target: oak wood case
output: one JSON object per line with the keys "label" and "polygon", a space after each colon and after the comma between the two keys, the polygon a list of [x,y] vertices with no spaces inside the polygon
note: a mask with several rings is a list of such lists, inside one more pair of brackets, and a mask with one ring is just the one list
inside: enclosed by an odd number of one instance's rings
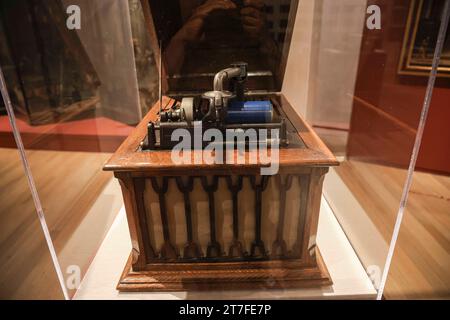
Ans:
{"label": "oak wood case", "polygon": [[[332,283],[315,242],[317,230],[323,179],[329,167],[338,164],[337,160],[313,131],[296,113],[285,98],[278,94],[270,94],[268,98],[277,100],[277,106],[289,121],[296,134],[302,143],[279,150],[279,173],[270,179],[281,177],[298,177],[303,190],[298,196],[301,206],[297,213],[298,229],[295,245],[277,255],[271,254],[272,243],[266,243],[261,254],[251,253],[243,253],[239,258],[228,256],[228,248],[222,248],[218,256],[203,255],[188,259],[182,248],[174,246],[169,234],[164,236],[167,242],[161,247],[155,247],[155,243],[150,240],[153,232],[160,232],[153,228],[149,220],[149,211],[154,210],[145,200],[145,182],[154,179],[173,179],[190,176],[196,179],[212,176],[222,178],[229,176],[237,176],[252,179],[261,179],[260,173],[261,163],[251,164],[188,164],[176,165],[171,158],[171,150],[144,151],[140,150],[140,143],[146,136],[148,122],[156,120],[159,104],[155,105],[105,165],[104,170],[113,171],[121,184],[132,243],[132,252],[117,287],[120,291],[160,291],[283,288],[292,288],[329,285]],[[160,203],[160,210],[163,217],[163,228],[169,229],[174,222],[167,219],[163,214],[166,205],[174,205],[165,203],[163,210]],[[261,211],[266,210],[255,205],[255,214],[261,221]],[[170,103],[170,98],[164,97],[163,105]],[[160,201],[166,202],[163,195]],[[258,197],[265,197],[262,192]]]}

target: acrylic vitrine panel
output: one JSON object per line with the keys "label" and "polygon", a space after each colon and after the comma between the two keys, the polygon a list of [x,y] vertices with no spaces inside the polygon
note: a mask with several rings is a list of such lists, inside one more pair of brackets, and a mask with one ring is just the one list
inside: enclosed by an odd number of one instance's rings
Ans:
{"label": "acrylic vitrine panel", "polygon": [[[148,42],[139,1],[54,1],[44,2],[24,0],[13,2],[2,2],[0,34],[1,40],[1,66],[4,71],[8,88],[17,118],[17,125],[24,143],[27,157],[61,267],[67,289],[71,297],[76,290],[113,220],[123,204],[120,195],[120,187],[113,181],[111,176],[101,170],[104,163],[128,135],[146,110],[156,99],[155,89],[157,84],[153,54],[148,48]],[[1,126],[0,148],[14,148],[14,143],[10,128]],[[80,20],[79,28],[70,28],[69,18]],[[1,115],[0,119],[7,121],[6,115]]]}
{"label": "acrylic vitrine panel", "polygon": [[[0,208],[0,299],[64,299],[63,293],[55,271],[55,267],[52,261],[28,183],[26,174],[17,147],[12,146],[7,148],[1,146],[0,150]],[[11,139],[13,139],[11,126],[7,115],[3,115],[6,119],[0,122],[0,128],[11,130]]]}
{"label": "acrylic vitrine panel", "polygon": [[[376,287],[378,289],[387,258],[390,243],[408,173],[408,168],[417,134],[431,67],[429,59],[427,71],[417,74],[405,74],[402,69],[404,52],[419,52],[434,53],[436,34],[442,20],[443,1],[325,1],[304,6],[309,19],[304,19],[302,35],[292,42],[298,54],[309,61],[309,73],[305,78],[308,83],[306,87],[287,85],[283,88],[289,96],[296,97],[304,103],[297,108],[304,114],[324,141],[341,161],[340,167],[332,168],[324,183],[324,193],[338,220]],[[435,89],[432,105],[437,109],[444,105],[447,83],[444,72],[440,72],[443,78],[438,80],[441,86]],[[381,29],[370,29],[366,22],[375,11],[367,12],[370,5],[378,6],[381,19]],[[439,162],[434,152],[428,152],[428,158],[422,154],[419,158],[417,167],[426,168],[434,161],[436,166]],[[425,43],[411,42],[408,30],[415,25],[419,26],[418,37],[429,39]],[[292,80],[302,77],[291,73]],[[320,32],[320,38],[313,37]],[[311,42],[310,48],[304,46]]]}
{"label": "acrylic vitrine panel", "polygon": [[[161,278],[167,270],[175,276],[183,263],[222,265],[237,262],[267,269],[264,289],[273,288],[272,276],[282,278],[285,264],[298,275],[304,271],[305,261],[294,261],[304,252],[308,264],[317,251],[315,234],[300,243],[305,216],[305,184],[321,188],[321,180],[311,180],[302,173],[276,175],[259,185],[250,173],[197,175],[187,172],[155,178],[151,174],[117,173],[123,190],[110,174],[101,170],[103,165],[157,100],[159,79],[165,92],[211,89],[213,73],[236,59],[250,61],[249,90],[280,91],[295,111],[308,121],[342,163],[326,175],[323,191],[326,198],[319,211],[321,193],[314,193],[314,224],[331,220],[336,217],[339,223],[332,228],[322,223],[322,230],[343,230],[340,243],[323,234],[317,234],[327,246],[323,251],[336,259],[344,256],[342,242],[349,240],[354,260],[359,261],[377,289],[383,272],[412,153],[429,78],[430,56],[435,46],[436,30],[440,24],[443,1],[370,0],[276,1],[251,1],[258,17],[255,32],[238,18],[247,1],[232,1],[229,10],[210,10],[202,19],[202,32],[185,48],[186,42],[177,42],[177,35],[191,24],[193,15],[204,9],[202,1],[89,1],[52,1],[45,5],[35,0],[1,3],[1,61],[30,165],[65,279],[65,285],[73,295],[121,205],[123,191],[130,225],[138,222],[142,234],[131,234],[133,249],[127,267],[146,268]],[[448,92],[446,69],[447,47],[438,76],[423,146],[417,165],[418,170],[442,174],[438,177],[416,172],[404,223],[413,224],[413,229],[405,228],[400,235],[399,244],[404,243],[404,256],[395,257],[390,280],[395,287],[395,274],[405,274],[399,261],[418,258],[412,247],[421,249],[421,262],[442,261],[447,245],[444,212],[448,209],[442,200],[448,196],[435,190],[445,183],[448,166],[445,144]],[[307,270],[329,287],[337,265],[330,265],[330,275],[318,252],[317,260],[322,272]],[[77,5],[81,14],[81,29],[67,29],[68,5]],[[381,29],[369,29],[367,8],[372,5],[380,7]],[[10,128],[1,126],[1,150],[15,151]],[[432,285],[445,293],[447,277],[443,272],[442,280],[428,279],[418,285]],[[156,66],[160,52],[167,69],[160,80]],[[414,198],[422,196],[441,200],[416,204]],[[32,278],[38,267],[26,270],[25,264],[20,268]],[[229,183],[228,178],[243,185],[238,192]],[[412,236],[421,231],[430,242]],[[429,292],[414,290],[415,296],[427,296]],[[330,290],[310,294],[315,297],[327,295]],[[334,211],[328,217],[323,214],[329,206]],[[27,224],[18,226],[16,221],[10,225],[22,230]],[[293,184],[280,185],[279,177]],[[431,209],[437,220],[428,221]],[[123,282],[124,290],[137,289]],[[277,298],[286,293],[282,290],[273,293]],[[139,219],[130,222],[133,214],[140,214]],[[119,273],[111,281],[118,283]],[[426,206],[427,212],[415,207]],[[127,258],[120,262],[121,271]],[[213,184],[204,181],[207,175]],[[137,143],[132,151],[140,150]],[[303,170],[291,165],[292,170]]]}
{"label": "acrylic vitrine panel", "polygon": [[298,0],[284,0],[268,1],[264,0],[242,1],[184,1],[172,0],[166,1],[142,0],[153,44],[155,48],[161,45],[166,77],[163,82],[167,82],[166,93],[210,91],[214,75],[217,71],[239,61],[245,61],[248,65],[249,76],[247,90],[279,91],[283,81],[293,28],[298,6]]}
{"label": "acrylic vitrine panel", "polygon": [[449,270],[450,260],[449,252],[450,246],[449,236],[450,232],[450,193],[450,154],[447,147],[450,143],[450,132],[448,128],[449,111],[448,106],[450,95],[450,83],[445,74],[446,58],[448,54],[448,46],[444,45],[438,70],[438,77],[432,93],[432,97],[425,125],[416,167],[412,177],[412,183],[409,191],[403,219],[384,292],[385,297],[393,299],[448,299],[450,295],[450,274]]}
{"label": "acrylic vitrine panel", "polygon": [[450,231],[448,214],[450,207],[448,203],[449,196],[450,176],[417,170],[414,174],[403,219],[391,265],[383,295],[389,299],[448,299],[450,294],[450,277],[448,269],[450,262],[448,253],[449,249],[448,235]]}

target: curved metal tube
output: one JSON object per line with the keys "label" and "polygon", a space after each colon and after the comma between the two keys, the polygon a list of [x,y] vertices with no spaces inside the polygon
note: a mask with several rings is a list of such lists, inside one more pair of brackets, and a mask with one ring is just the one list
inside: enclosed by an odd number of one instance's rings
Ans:
{"label": "curved metal tube", "polygon": [[216,91],[223,91],[223,83],[225,80],[230,78],[239,76],[241,73],[241,68],[235,67],[234,68],[230,68],[224,69],[220,71],[215,75],[214,80],[213,90]]}

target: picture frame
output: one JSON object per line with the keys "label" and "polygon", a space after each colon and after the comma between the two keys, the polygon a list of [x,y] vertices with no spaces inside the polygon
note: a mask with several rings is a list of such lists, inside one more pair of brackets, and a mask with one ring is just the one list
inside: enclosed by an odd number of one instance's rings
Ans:
{"label": "picture frame", "polygon": [[[399,75],[407,75],[428,76],[431,70],[435,46],[437,39],[441,22],[441,18],[445,1],[441,0],[412,0],[409,11],[400,59],[398,71]],[[438,77],[450,77],[450,32],[447,32],[444,43],[440,64],[438,68]]]}

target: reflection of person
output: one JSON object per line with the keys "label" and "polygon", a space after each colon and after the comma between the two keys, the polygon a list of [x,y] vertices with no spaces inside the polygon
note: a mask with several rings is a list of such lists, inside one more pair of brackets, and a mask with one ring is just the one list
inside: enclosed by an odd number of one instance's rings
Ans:
{"label": "reflection of person", "polygon": [[200,42],[205,36],[205,21],[215,13],[220,12],[228,12],[231,16],[231,12],[238,12],[244,33],[249,39],[259,40],[259,37],[268,33],[263,32],[265,25],[265,19],[263,9],[265,3],[261,0],[242,0],[242,6],[238,7],[238,1],[224,0],[209,0],[198,6],[195,0],[182,0],[184,8],[191,6],[191,13],[189,17],[178,31],[170,40],[164,54],[168,70],[170,74],[179,72],[184,62],[187,46]]}

